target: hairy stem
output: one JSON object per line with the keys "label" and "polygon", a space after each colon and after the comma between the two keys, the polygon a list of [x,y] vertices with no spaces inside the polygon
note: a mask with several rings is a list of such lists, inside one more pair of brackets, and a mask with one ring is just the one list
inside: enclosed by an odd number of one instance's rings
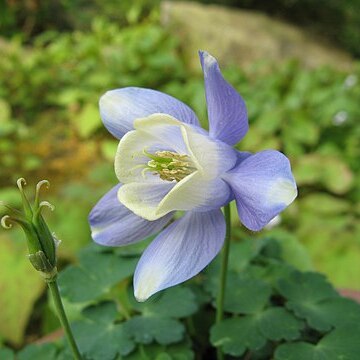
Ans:
{"label": "hairy stem", "polygon": [[56,278],[55,278],[47,282],[51,293],[53,298],[58,317],[63,328],[73,353],[74,360],[82,360],[82,358],[76,343],[69,324],[62,302]]}

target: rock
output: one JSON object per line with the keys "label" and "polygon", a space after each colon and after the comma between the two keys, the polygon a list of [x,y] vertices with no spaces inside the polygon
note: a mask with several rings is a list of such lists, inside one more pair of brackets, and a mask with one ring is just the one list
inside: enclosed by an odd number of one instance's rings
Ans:
{"label": "rock", "polygon": [[192,2],[182,2],[164,1],[161,7],[161,17],[163,25],[168,27],[172,32],[179,36],[190,64],[195,70],[198,66],[197,50],[202,49],[208,51],[218,58],[222,65],[234,64],[246,68],[258,61],[272,61],[280,64],[285,61],[293,58],[297,59],[305,66],[311,68],[327,65],[340,70],[351,70],[353,62],[350,55],[332,46],[312,37],[312,35],[297,27],[270,17],[261,13],[230,8],[214,5],[204,5]]}

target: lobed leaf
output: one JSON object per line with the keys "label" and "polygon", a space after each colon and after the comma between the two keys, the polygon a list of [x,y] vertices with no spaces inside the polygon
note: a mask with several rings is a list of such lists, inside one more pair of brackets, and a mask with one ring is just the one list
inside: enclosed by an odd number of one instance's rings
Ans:
{"label": "lobed leaf", "polygon": [[240,356],[244,354],[247,349],[254,350],[258,350],[264,346],[267,341],[258,328],[258,318],[253,315],[248,315],[246,316],[227,319],[218,324],[216,324],[211,328],[210,335],[210,340],[213,346],[217,347],[221,347],[224,353],[234,356]]}
{"label": "lobed leaf", "polygon": [[137,262],[137,258],[129,257],[122,257],[111,253],[101,253],[89,251],[83,251],[79,257],[79,265],[70,266],[63,271],[59,277],[59,284],[60,290],[63,296],[72,302],[82,302],[91,301],[107,293],[114,285],[132,275],[134,271]]}
{"label": "lobed leaf", "polygon": [[99,305],[87,308],[83,311],[84,319],[73,324],[72,328],[81,353],[91,360],[113,360],[119,354],[124,356],[130,353],[135,349],[135,345],[126,331],[123,323],[118,324],[115,320],[117,313],[115,302],[106,302]]}
{"label": "lobed leaf", "polygon": [[317,344],[313,344],[304,342],[286,343],[279,346],[275,352],[275,360],[353,360],[358,359],[360,351],[360,344],[359,339],[360,327],[358,325],[351,327],[343,327],[334,330],[321,339]]}
{"label": "lobed leaf", "polygon": [[152,297],[144,303],[140,303],[133,300],[132,303],[132,307],[146,316],[157,316],[175,318],[182,318],[194,314],[198,309],[197,301],[192,289],[185,287],[178,286],[166,290],[166,291]]}
{"label": "lobed leaf", "polygon": [[18,353],[16,359],[19,360],[29,360],[40,359],[53,360],[57,360],[57,354],[58,350],[55,344],[51,343],[47,343],[43,344],[32,344],[26,347]]}
{"label": "lobed leaf", "polygon": [[[266,283],[260,279],[252,277],[237,274],[229,271],[226,286],[226,294],[224,306],[224,310],[236,314],[254,314],[262,310],[268,302],[271,294],[271,287]],[[217,276],[211,276],[205,284],[205,288],[216,298],[218,291],[218,280]]]}
{"label": "lobed leaf", "polygon": [[15,356],[14,352],[10,349],[5,347],[1,347],[0,350],[0,359],[5,360],[15,360]]}
{"label": "lobed leaf", "polygon": [[301,337],[301,331],[304,327],[304,323],[298,319],[291,313],[285,309],[281,307],[273,307],[268,309],[262,313],[259,322],[259,329],[263,336],[270,340],[274,341],[287,340],[295,340]]}
{"label": "lobed leaf", "polygon": [[167,346],[158,345],[158,344],[147,345],[146,347],[142,347],[135,352],[126,357],[126,360],[138,360],[142,359],[167,360],[192,360],[196,357],[192,350],[189,342],[184,342],[179,344]]}
{"label": "lobed leaf", "polygon": [[306,319],[307,323],[313,328],[319,331],[328,331],[333,327],[342,326],[352,324],[360,324],[360,305],[349,299],[338,297],[314,303],[300,304],[289,302],[286,306],[295,313],[298,317]]}
{"label": "lobed leaf", "polygon": [[124,323],[124,327],[126,334],[132,338],[136,342],[143,344],[149,344],[155,341],[162,345],[166,345],[179,342],[184,339],[185,329],[182,323],[177,320],[159,316],[135,316]]}
{"label": "lobed leaf", "polygon": [[339,296],[331,284],[327,282],[325,276],[318,273],[308,272],[302,273],[294,270],[289,277],[278,281],[278,289],[281,295],[282,295],[289,301],[303,304],[316,302],[330,298]]}

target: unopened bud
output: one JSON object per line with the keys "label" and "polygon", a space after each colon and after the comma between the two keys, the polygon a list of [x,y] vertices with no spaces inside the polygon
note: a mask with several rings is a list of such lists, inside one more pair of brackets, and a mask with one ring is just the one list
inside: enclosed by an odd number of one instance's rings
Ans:
{"label": "unopened bud", "polygon": [[50,231],[41,213],[44,207],[48,207],[52,210],[55,208],[47,201],[39,201],[40,190],[43,185],[49,186],[49,182],[46,180],[41,181],[37,184],[34,204],[32,206],[27,197],[23,188],[26,183],[25,179],[21,178],[16,182],[21,194],[23,206],[23,212],[20,212],[7,205],[1,204],[10,211],[11,215],[5,215],[1,220],[1,225],[6,229],[11,228],[13,223],[19,224],[25,232],[29,253],[28,257],[33,267],[43,275],[45,279],[49,281],[55,277],[57,272],[56,267],[56,248],[59,242]]}

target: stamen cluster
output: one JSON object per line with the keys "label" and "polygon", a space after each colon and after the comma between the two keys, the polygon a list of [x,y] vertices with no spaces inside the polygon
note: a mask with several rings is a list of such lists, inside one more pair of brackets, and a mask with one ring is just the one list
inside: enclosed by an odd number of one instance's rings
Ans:
{"label": "stamen cluster", "polygon": [[194,172],[196,169],[188,155],[183,154],[179,154],[171,151],[157,151],[153,154],[144,151],[145,155],[151,159],[147,164],[145,171],[151,171],[154,175],[158,174],[162,180],[171,181],[175,181],[179,182],[187,176]]}

